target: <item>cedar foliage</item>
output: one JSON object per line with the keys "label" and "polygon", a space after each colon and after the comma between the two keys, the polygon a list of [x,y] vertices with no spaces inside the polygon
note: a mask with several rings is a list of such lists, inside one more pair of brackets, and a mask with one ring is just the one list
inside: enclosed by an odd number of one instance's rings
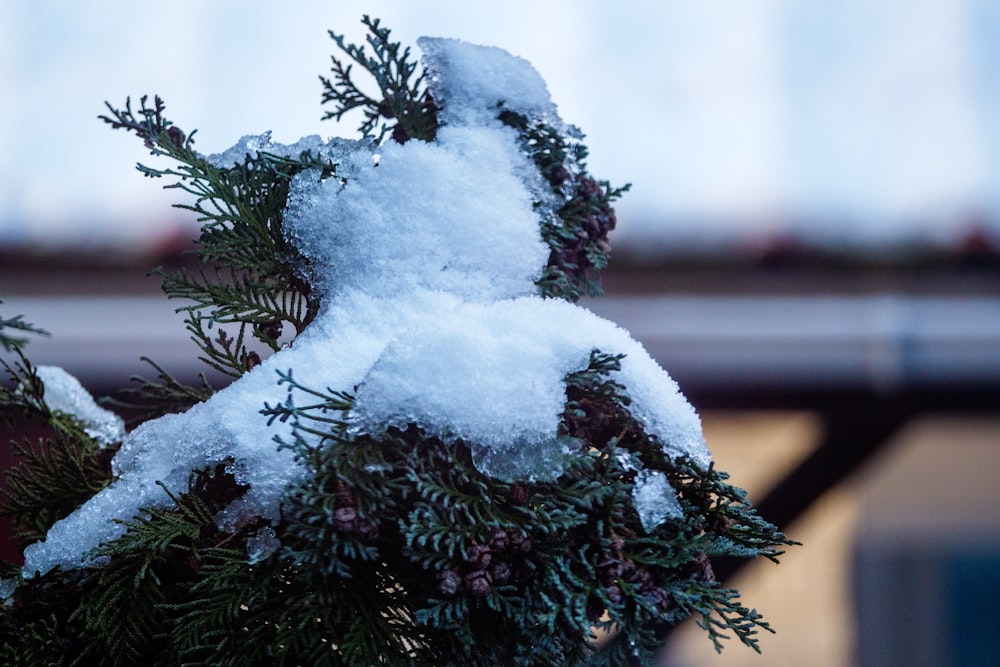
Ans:
{"label": "cedar foliage", "polygon": [[[26,343],[27,339],[22,336],[11,335],[10,330],[26,333],[41,335],[49,335],[45,331],[23,320],[23,316],[18,315],[13,317],[8,318],[0,317],[0,345],[2,345],[5,351],[10,352],[14,351]],[[5,334],[4,329],[8,330]]]}
{"label": "cedar foliage", "polygon": [[[290,389],[287,401],[263,407],[261,419],[291,421],[294,437],[275,446],[292,449],[310,472],[304,482],[288,490],[279,526],[249,525],[232,534],[220,530],[212,517],[245,491],[222,466],[193,472],[188,489],[166,509],[150,509],[128,521],[126,534],[94,550],[95,566],[23,579],[12,563],[0,573],[19,586],[0,611],[0,663],[24,665],[616,665],[653,663],[662,628],[694,616],[718,649],[729,636],[757,650],[757,634],[770,626],[713,577],[711,559],[722,556],[777,558],[789,540],[756,513],[723,472],[665,456],[658,438],[645,432],[629,411],[628,388],[614,381],[621,357],[593,350],[588,367],[568,375],[560,433],[579,450],[555,481],[511,482],[485,477],[472,463],[473,442],[445,443],[414,426],[359,433],[348,432],[344,419],[354,402],[349,393],[299,385],[291,370],[277,380]],[[282,216],[290,177],[308,168],[333,176],[337,166],[308,151],[293,159],[256,152],[230,168],[215,167],[193,149],[193,138],[165,119],[163,100],[142,98],[138,109],[110,107],[105,122],[138,135],[154,155],[173,159],[177,168],[139,168],[148,177],[168,177],[195,202],[181,204],[204,221],[199,248],[202,270],[161,275],[167,297],[186,299],[187,326],[209,366],[236,377],[260,361],[252,342],[276,350],[285,327],[299,334],[318,312],[304,261],[282,235]],[[12,423],[32,418],[48,425],[54,435],[40,443],[18,443],[21,465],[7,473],[2,510],[16,519],[19,539],[28,544],[110,481],[112,448],[101,449],[70,416],[50,411],[44,403],[44,387],[21,352],[22,340],[1,339],[20,359],[5,367],[18,388],[0,389],[0,416]],[[500,120],[520,133],[523,148],[564,203],[558,210],[540,212],[542,234],[551,249],[549,265],[537,286],[544,296],[572,299],[600,291],[596,273],[607,263],[614,200],[624,192],[586,174],[582,139],[499,108]],[[370,52],[330,33],[342,52],[375,78],[378,91],[369,95],[356,84],[351,66],[333,59],[333,78],[321,81],[335,120],[354,108],[363,110],[362,134],[369,135],[383,118],[382,141],[431,140],[436,129],[436,103],[424,87],[421,69],[375,20],[366,19]],[[664,472],[678,495],[684,516],[646,533],[633,506],[632,495],[638,469]],[[211,396],[211,386],[185,387],[154,362],[158,380],[141,380],[133,393],[140,421],[192,405]],[[0,321],[0,328],[34,329],[15,318]],[[291,389],[312,399],[307,406],[293,402]],[[270,538],[280,540],[280,549],[261,546]]]}

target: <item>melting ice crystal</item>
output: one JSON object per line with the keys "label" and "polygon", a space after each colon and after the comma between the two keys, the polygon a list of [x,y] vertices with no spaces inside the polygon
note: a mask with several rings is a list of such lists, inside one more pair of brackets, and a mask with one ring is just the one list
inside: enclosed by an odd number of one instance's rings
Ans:
{"label": "melting ice crystal", "polygon": [[637,474],[633,490],[633,501],[644,529],[649,533],[670,518],[678,518],[682,516],[682,510],[678,500],[665,475],[658,471],[642,470]]}

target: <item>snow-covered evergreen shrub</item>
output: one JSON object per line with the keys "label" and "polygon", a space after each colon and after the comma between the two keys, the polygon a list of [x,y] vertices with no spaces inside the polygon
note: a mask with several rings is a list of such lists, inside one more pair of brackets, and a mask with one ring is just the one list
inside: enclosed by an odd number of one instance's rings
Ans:
{"label": "snow-covered evergreen shrub", "polygon": [[129,430],[62,370],[31,365],[14,339],[3,340],[20,358],[6,367],[17,385],[0,391],[0,413],[9,421],[37,418],[53,427],[50,440],[20,445],[21,465],[7,474],[5,505],[25,545],[23,567],[7,567],[0,621],[3,664],[227,665],[308,664],[546,665],[647,663],[654,658],[663,628],[694,614],[717,645],[727,629],[753,648],[764,621],[714,580],[710,559],[721,556],[776,558],[786,538],[757,514],[712,464],[697,415],[672,380],[627,332],[574,303],[583,291],[597,294],[615,220],[612,203],[624,192],[588,175],[581,133],[561,120],[543,82],[529,63],[496,48],[422,37],[423,67],[374,20],[364,49],[332,35],[348,59],[375,78],[370,92],[358,83],[350,65],[336,58],[323,95],[336,120],[354,108],[363,112],[360,140],[305,138],[293,145],[276,144],[268,134],[247,136],[221,155],[198,154],[193,139],[165,117],[161,99],[110,109],[106,122],[137,134],[157,157],[171,158],[176,167],[139,169],[188,195],[181,205],[201,216],[200,271],[163,275],[166,295],[190,301],[181,308],[208,364],[235,379],[224,389],[183,386],[163,370],[136,390],[141,419]]}

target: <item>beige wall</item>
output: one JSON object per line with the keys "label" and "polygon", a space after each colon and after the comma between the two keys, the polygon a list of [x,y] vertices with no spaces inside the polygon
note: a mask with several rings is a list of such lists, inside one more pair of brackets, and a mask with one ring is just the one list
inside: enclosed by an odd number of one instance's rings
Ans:
{"label": "beige wall", "polygon": [[[906,426],[869,466],[828,493],[788,529],[788,535],[804,544],[789,550],[779,567],[763,561],[747,568],[734,583],[749,606],[757,608],[778,632],[761,638],[761,656],[732,641],[721,655],[716,653],[702,631],[691,623],[677,632],[663,663],[674,667],[719,666],[807,665],[811,667],[844,667],[861,663],[857,658],[858,632],[852,586],[854,547],[918,549],[921,544],[996,543],[1000,523],[1000,418],[963,418],[927,416]],[[821,424],[808,414],[709,413],[704,416],[706,436],[720,468],[732,473],[732,481],[750,491],[751,499],[760,498],[774,478],[808,452],[821,433]],[[869,627],[886,643],[913,643],[912,630],[886,618],[880,627]],[[942,629],[947,621],[935,618],[931,627]]]}

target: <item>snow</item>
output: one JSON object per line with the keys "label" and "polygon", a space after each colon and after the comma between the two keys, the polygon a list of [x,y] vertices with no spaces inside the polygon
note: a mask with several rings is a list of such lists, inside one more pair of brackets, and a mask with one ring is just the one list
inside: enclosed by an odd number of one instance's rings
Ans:
{"label": "snow", "polygon": [[528,61],[514,56],[499,48],[474,45],[455,39],[421,37],[417,42],[423,52],[423,61],[429,73],[429,83],[432,96],[444,106],[438,118],[444,124],[472,126],[496,124],[497,108],[502,102],[503,107],[532,117],[552,120],[556,118],[556,107],[552,102],[545,82]]}
{"label": "snow", "polygon": [[460,295],[468,300],[487,301],[535,293],[534,283],[544,267],[549,251],[538,232],[538,218],[525,185],[513,172],[523,169],[524,156],[514,149],[515,134],[506,127],[474,129],[442,128],[435,144],[411,141],[403,145],[389,143],[381,148],[377,166],[367,149],[345,156],[338,165],[337,176],[318,183],[313,171],[295,177],[284,222],[290,239],[322,270],[310,280],[331,297],[350,287],[378,296],[397,294],[421,287]]}
{"label": "snow", "polygon": [[0,601],[6,600],[12,596],[18,586],[18,580],[15,578],[4,578],[0,577]]}
{"label": "snow", "polygon": [[114,413],[98,406],[92,397],[77,379],[59,366],[36,366],[36,373],[44,386],[44,400],[50,409],[75,417],[84,427],[86,434],[93,438],[103,447],[121,441],[125,435],[124,421]]}
{"label": "snow", "polygon": [[[24,575],[86,563],[86,551],[123,533],[122,523],[147,507],[170,505],[170,495],[185,491],[192,470],[225,463],[248,492],[215,517],[220,527],[231,531],[258,519],[278,521],[283,491],[307,472],[289,449],[278,450],[274,439],[292,439],[290,423],[268,422],[259,409],[284,400],[286,389],[278,385],[278,373],[291,370],[300,385],[354,393],[357,401],[347,420],[353,434],[413,423],[449,442],[459,438],[471,444],[475,463],[482,473],[506,480],[555,478],[576,444],[557,435],[565,400],[564,376],[586,367],[592,350],[626,354],[616,379],[627,387],[634,416],[661,440],[668,456],[687,456],[703,467],[710,462],[697,415],[670,377],[625,330],[572,303],[538,297],[536,284],[550,252],[539,233],[541,210],[534,208],[538,176],[522,154],[516,133],[494,119],[499,101],[536,119],[556,113],[541,79],[529,64],[498,49],[445,40],[421,39],[436,90],[442,91],[446,123],[435,141],[383,145],[309,138],[291,147],[272,144],[268,134],[244,137],[233,149],[210,159],[224,168],[259,150],[294,155],[304,146],[338,161],[337,175],[323,180],[311,170],[294,178],[284,218],[288,238],[311,262],[309,279],[323,298],[319,316],[293,343],[209,399],[185,412],[146,422],[128,435],[112,462],[115,481],[49,530],[46,540],[26,548]],[[673,514],[676,499],[665,478],[641,473],[634,501],[645,527],[654,527]],[[248,547],[250,561],[262,559],[279,546],[266,527],[257,531]]]}
{"label": "snow", "polygon": [[564,451],[563,443],[556,441],[559,421],[565,402],[564,376],[587,366],[592,349],[626,354],[617,380],[625,384],[633,401],[633,413],[650,432],[665,434],[671,455],[686,455],[705,466],[709,461],[700,432],[699,419],[670,378],[626,331],[569,302],[532,296],[482,305],[465,303],[449,311],[424,316],[420,324],[401,333],[386,348],[358,388],[353,418],[359,430],[388,425],[423,424],[431,432],[444,438],[459,437],[476,444],[474,451],[477,467],[491,476],[510,480],[554,477],[562,471],[559,457],[538,457],[532,448],[540,446],[552,454]]}
{"label": "snow", "polygon": [[340,143],[356,143],[345,140],[326,142],[318,135],[307,136],[292,144],[288,145],[273,142],[271,138],[271,131],[256,135],[245,135],[233,146],[221,153],[206,156],[206,160],[217,168],[228,169],[243,163],[248,159],[256,159],[262,153],[288,158],[297,158],[305,151],[330,154],[335,150]]}

